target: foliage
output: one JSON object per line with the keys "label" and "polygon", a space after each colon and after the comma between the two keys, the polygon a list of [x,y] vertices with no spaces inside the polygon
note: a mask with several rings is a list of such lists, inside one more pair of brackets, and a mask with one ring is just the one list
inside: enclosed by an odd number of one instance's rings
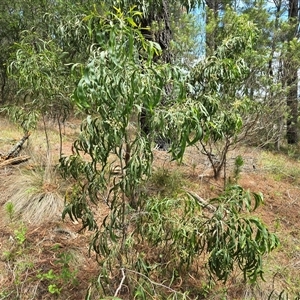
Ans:
{"label": "foliage", "polygon": [[6,106],[1,109],[1,110],[7,114],[10,120],[11,120],[17,125],[23,129],[24,134],[28,134],[31,130],[35,129],[39,118],[39,115],[37,111],[33,110],[29,110],[15,106]]}
{"label": "foliage", "polygon": [[15,213],[13,204],[11,202],[7,202],[5,205],[5,210],[8,216],[10,221],[12,221]]}
{"label": "foliage", "polygon": [[201,37],[199,32],[203,31],[203,26],[199,23],[198,18],[202,19],[202,16],[196,15],[189,13],[184,12],[180,4],[176,2],[171,8],[170,19],[170,23],[172,34],[172,39],[170,42],[170,51],[172,54],[172,62],[177,65],[182,67],[185,69],[190,70],[200,55],[202,50]]}
{"label": "foliage", "polygon": [[0,12],[4,17],[5,27],[12,31],[12,36],[8,38],[0,36],[4,41],[4,52],[5,60],[3,71],[0,67],[3,76],[2,95],[11,85],[13,89],[8,100],[3,98],[4,109],[10,117],[27,132],[35,128],[37,123],[43,119],[45,134],[48,145],[48,152],[50,152],[49,140],[46,123],[50,119],[55,121],[59,127],[60,137],[60,156],[62,152],[62,125],[73,110],[70,98],[81,71],[75,68],[72,73],[72,66],[76,63],[86,60],[89,45],[92,41],[86,29],[86,24],[83,20],[86,11],[90,4],[88,0],[80,5],[71,1],[40,1],[32,0],[28,1],[18,0],[0,7]]}
{"label": "foliage", "polygon": [[[132,10],[130,16],[124,16],[117,9],[116,14],[111,13],[101,19],[101,37],[98,48],[94,48],[81,80],[76,91],[74,99],[76,104],[90,114],[81,126],[82,134],[74,145],[78,154],[62,160],[63,169],[68,169],[75,179],[79,179],[84,173],[89,182],[79,184],[78,189],[86,191],[80,195],[82,204],[79,215],[91,216],[87,207],[88,198],[94,203],[103,198],[108,204],[115,201],[119,192],[123,193],[133,206],[137,205],[136,191],[140,183],[146,179],[151,173],[152,154],[151,145],[152,138],[151,134],[147,136],[140,131],[137,115],[141,114],[143,108],[150,116],[149,120],[150,132],[154,132],[154,128],[163,128],[167,121],[173,121],[174,129],[181,132],[172,148],[174,153],[180,146],[184,149],[187,145],[187,138],[194,129],[191,125],[182,129],[177,111],[172,115],[168,112],[168,119],[163,118],[163,112],[167,112],[165,107],[160,107],[160,101],[165,95],[163,89],[166,84],[172,84],[174,92],[167,96],[183,106],[184,97],[184,88],[178,69],[165,64],[158,65],[152,61],[153,56],[161,52],[157,44],[144,39],[132,18],[140,13]],[[88,154],[92,161],[85,161],[80,158],[80,152]],[[195,114],[194,122],[197,122],[196,117],[197,112],[186,105],[185,110]],[[90,218],[84,225],[92,229],[95,225]],[[66,211],[72,216],[72,200]],[[186,122],[190,122],[187,116],[181,113]],[[114,174],[116,168],[120,168],[120,174]],[[109,34],[109,40],[103,38]],[[177,100],[174,95],[180,95]],[[98,193],[103,190],[102,196]],[[198,138],[202,135],[198,134]]]}
{"label": "foliage", "polygon": [[[36,33],[27,31],[22,33],[23,37],[20,43],[15,45],[17,49],[12,62],[9,67],[10,72],[17,81],[20,87],[19,94],[24,95],[24,104],[16,109],[12,109],[8,108],[9,112],[14,111],[22,117],[15,116],[15,120],[25,119],[22,123],[24,130],[29,129],[29,126],[33,127],[37,124],[31,124],[33,119],[36,123],[39,119],[35,116],[42,115],[45,124],[45,117],[47,116],[57,121],[59,125],[65,121],[71,110],[71,105],[69,98],[71,85],[70,85],[69,72],[65,69],[62,58],[67,54],[52,40],[44,41]],[[49,151],[49,141],[45,125],[45,133],[48,143],[48,153]]]}
{"label": "foliage", "polygon": [[[86,15],[86,8],[71,1],[50,1],[49,9],[40,14],[42,6],[37,7],[38,17],[23,28],[17,28],[9,72],[19,84],[18,96],[24,98],[21,109],[8,108],[10,115],[21,124],[25,132],[34,127],[39,116],[55,118],[59,125],[67,118],[73,104],[86,116],[81,126],[81,133],[73,146],[73,155],[61,158],[61,171],[65,177],[71,176],[75,181],[73,188],[66,193],[66,207],[62,216],[76,220],[81,219],[83,227],[95,231],[91,245],[102,268],[98,280],[102,295],[121,296],[126,285],[131,298],[146,299],[150,297],[172,299],[190,299],[195,295],[175,286],[202,253],[209,255],[207,265],[211,276],[226,282],[236,265],[242,270],[245,279],[255,282],[262,274],[262,255],[278,246],[278,239],[268,231],[261,221],[250,216],[252,202],[254,198],[254,210],[262,201],[261,196],[244,191],[241,187],[224,183],[225,191],[208,205],[203,205],[199,198],[179,196],[178,179],[166,175],[160,183],[174,187],[172,192],[165,191],[156,197],[147,193],[147,183],[151,177],[153,160],[152,145],[156,131],[170,143],[170,153],[173,159],[181,161],[187,147],[199,143],[211,162],[216,178],[223,169],[226,182],[226,159],[229,149],[248,135],[260,116],[261,102],[254,100],[263,83],[267,85],[270,98],[284,94],[278,79],[273,86],[272,78],[264,76],[270,52],[274,56],[273,48],[267,53],[254,46],[262,36],[246,14],[239,15],[228,9],[216,16],[207,26],[208,34],[213,33],[213,42],[206,58],[198,63],[191,73],[171,64],[170,52],[178,65],[190,68],[194,43],[190,38],[179,33],[179,26],[194,34],[193,20],[181,12],[181,5],[190,10],[199,1],[111,1],[95,4],[91,14]],[[38,174],[38,182],[30,180],[30,188],[22,186],[12,202],[19,211],[24,199],[39,212],[51,209],[46,199],[54,204],[59,197],[56,183]],[[60,276],[70,279],[69,262],[66,256],[62,262],[65,272],[60,275],[50,271],[40,275],[40,279],[49,281],[49,293],[60,294]],[[93,213],[100,200],[107,205],[108,213],[99,225]],[[24,9],[24,15],[34,12],[33,0]],[[140,122],[144,113],[147,117],[145,121],[148,131],[144,131]],[[242,163],[238,159],[234,176],[236,181]],[[69,98],[76,81],[77,86],[71,102]],[[24,21],[30,21],[16,10],[17,14]],[[296,54],[298,47],[295,41],[288,50],[294,46]],[[218,156],[215,161],[212,154],[216,150]],[[22,241],[22,232],[16,232]],[[180,46],[184,39],[186,47]],[[205,212],[210,207],[212,212]]]}
{"label": "foliage", "polygon": [[246,216],[241,213],[253,211],[262,203],[262,195],[253,193],[254,205],[252,205],[251,194],[240,187],[234,185],[228,187],[220,197],[212,200],[212,204],[217,202],[218,206],[211,221],[208,226],[212,236],[208,238],[207,249],[210,253],[209,264],[210,270],[220,279],[226,280],[232,269],[235,261],[243,272],[245,279],[248,277],[252,282],[256,282],[258,277],[262,277],[263,272],[262,267],[262,254],[270,252],[279,245],[279,241],[276,235],[270,233],[261,221],[254,217]]}
{"label": "foliage", "polygon": [[183,187],[186,183],[186,180],[184,178],[183,173],[182,175],[179,171],[171,170],[170,170],[166,167],[160,167],[162,168],[158,168],[152,172],[150,179],[149,177],[149,181],[147,184],[147,189],[149,194],[149,191],[153,191],[153,194],[159,196],[163,197],[164,196],[168,196],[172,195],[175,196],[181,193],[183,188]]}
{"label": "foliage", "polygon": [[242,168],[243,164],[244,166],[244,161],[241,155],[238,155],[235,159],[234,165],[233,176],[234,180],[237,182],[240,176],[240,175]]}

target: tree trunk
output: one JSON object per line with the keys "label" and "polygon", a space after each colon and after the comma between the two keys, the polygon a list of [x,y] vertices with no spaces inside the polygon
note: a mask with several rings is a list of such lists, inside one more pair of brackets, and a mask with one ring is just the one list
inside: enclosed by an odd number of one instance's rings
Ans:
{"label": "tree trunk", "polygon": [[[208,9],[207,11],[206,9],[206,26],[208,25],[210,21],[210,17],[215,18],[213,19],[217,20],[219,11],[219,0],[206,0],[205,2]],[[215,39],[215,31],[209,33],[206,29],[206,51],[209,55],[213,55],[213,54],[217,47]],[[212,15],[209,14],[209,10],[212,14]]]}
{"label": "tree trunk", "polygon": [[[287,121],[287,140],[288,144],[294,144],[298,142],[298,126],[297,122],[298,116],[298,77],[297,73],[299,68],[293,62],[292,52],[288,53],[288,61],[285,67],[287,76],[287,85],[289,89],[287,97],[287,106],[289,110],[289,115]],[[299,8],[298,0],[289,0],[289,21],[291,26],[291,30],[288,39],[290,41],[297,36],[298,26],[299,22],[298,13],[298,6]]]}
{"label": "tree trunk", "polygon": [[[162,57],[154,57],[154,61],[159,58],[162,59],[165,63],[170,63],[172,60],[171,54],[169,50],[169,45],[172,38],[172,33],[170,25],[170,5],[167,0],[163,0],[160,7],[158,9],[154,7],[153,8],[148,16],[143,19],[141,24],[142,28],[151,28],[152,24],[155,20],[161,29],[155,32],[150,32],[147,30],[142,29],[142,33],[146,39],[154,41],[159,44],[162,50]],[[142,108],[139,118],[140,125],[141,131],[146,136],[150,134],[151,132],[149,117],[149,114],[145,108]]]}

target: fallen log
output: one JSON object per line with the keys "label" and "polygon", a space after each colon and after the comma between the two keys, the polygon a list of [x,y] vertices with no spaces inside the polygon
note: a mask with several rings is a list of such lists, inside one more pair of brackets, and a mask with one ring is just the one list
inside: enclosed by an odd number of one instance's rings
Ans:
{"label": "fallen log", "polygon": [[9,159],[17,157],[21,150],[23,145],[25,142],[29,137],[31,133],[29,132],[27,132],[17,144],[9,151],[6,155],[2,156],[2,160],[4,157],[4,160],[9,160]]}
{"label": "fallen log", "polygon": [[14,165],[19,164],[26,161],[30,159],[30,156],[25,155],[23,156],[15,157],[8,159],[6,159],[2,161],[0,161],[0,168],[1,168],[8,165]]}

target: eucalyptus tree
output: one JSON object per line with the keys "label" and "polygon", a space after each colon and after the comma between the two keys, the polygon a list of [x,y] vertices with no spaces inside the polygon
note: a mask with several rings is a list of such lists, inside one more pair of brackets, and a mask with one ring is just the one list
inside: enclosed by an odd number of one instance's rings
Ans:
{"label": "eucalyptus tree", "polygon": [[[187,77],[191,76],[175,65],[166,62],[160,42],[150,38],[151,26],[143,28],[144,12],[134,7],[123,9],[116,5],[112,10],[110,6],[107,10],[96,8],[86,19],[90,25],[88,30],[96,37],[96,42],[91,46],[89,59],[84,66],[82,75],[74,94],[74,102],[81,111],[87,115],[81,126],[81,132],[73,145],[73,155],[60,159],[62,175],[74,178],[74,185],[66,196],[66,207],[62,216],[68,216],[73,220],[81,220],[83,228],[95,231],[89,248],[96,252],[98,261],[101,266],[98,282],[101,296],[125,296],[145,299],[152,297],[178,299],[192,299],[198,297],[184,288],[177,288],[174,283],[181,278],[202,252],[207,252],[210,257],[207,266],[211,276],[226,281],[237,264],[246,278],[256,281],[261,274],[262,262],[261,255],[274,249],[278,244],[277,238],[269,232],[261,222],[250,217],[240,218],[241,208],[245,207],[247,212],[256,207],[263,201],[261,195],[248,193],[238,186],[228,186],[223,195],[214,200],[215,213],[207,220],[195,195],[155,197],[146,189],[152,172],[153,154],[153,134],[158,131],[172,142],[169,151],[173,159],[182,160],[186,148],[211,135],[218,138],[225,133],[229,134],[239,130],[241,123],[239,113],[248,105],[236,98],[234,116],[226,116],[219,111],[219,100],[216,96],[222,79],[234,85],[244,77],[247,71],[242,61],[226,60],[226,56],[236,56],[251,47],[255,32],[252,23],[239,28],[239,37],[230,36],[217,56],[209,58],[203,72],[199,66],[197,76],[199,91],[204,84],[206,89],[196,97]],[[147,110],[149,132],[146,136],[137,117]],[[104,220],[99,221],[95,215],[99,201],[108,207]],[[236,94],[229,85],[224,93]],[[213,86],[212,78],[219,80]],[[92,297],[91,288],[87,297]],[[249,29],[244,37],[244,29]],[[260,232],[255,237],[252,232]]]}
{"label": "eucalyptus tree", "polygon": [[42,2],[37,0],[25,1],[21,0],[11,1],[2,0],[0,4],[0,76],[1,94],[0,103],[2,103],[9,100],[8,97],[13,98],[16,92],[16,88],[9,79],[6,71],[13,44],[20,41],[22,31],[31,28],[35,28],[37,29],[43,27],[42,20],[36,16],[41,15],[41,11],[45,12]]}

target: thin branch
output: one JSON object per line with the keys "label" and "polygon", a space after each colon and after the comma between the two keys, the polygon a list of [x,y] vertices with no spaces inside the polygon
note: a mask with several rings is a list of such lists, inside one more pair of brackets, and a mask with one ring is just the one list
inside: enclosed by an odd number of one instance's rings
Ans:
{"label": "thin branch", "polygon": [[179,294],[183,296],[183,295],[187,297],[187,299],[192,299],[186,295],[184,295],[184,294],[173,289],[172,288],[161,283],[156,282],[151,280],[150,278],[143,274],[139,272],[133,270],[127,269],[126,270],[126,271],[133,273],[145,278],[150,282],[152,286],[159,286],[164,288],[176,294]]}
{"label": "thin branch", "polygon": [[122,276],[123,276],[121,281],[114,295],[114,297],[118,297],[117,296],[121,289],[123,285],[123,283],[126,277],[124,270],[124,268],[121,268]]}
{"label": "thin branch", "polygon": [[205,200],[195,193],[191,191],[185,191],[196,200],[198,201],[200,205],[204,208],[208,208],[210,211],[214,212],[216,211],[216,207],[210,204]]}

